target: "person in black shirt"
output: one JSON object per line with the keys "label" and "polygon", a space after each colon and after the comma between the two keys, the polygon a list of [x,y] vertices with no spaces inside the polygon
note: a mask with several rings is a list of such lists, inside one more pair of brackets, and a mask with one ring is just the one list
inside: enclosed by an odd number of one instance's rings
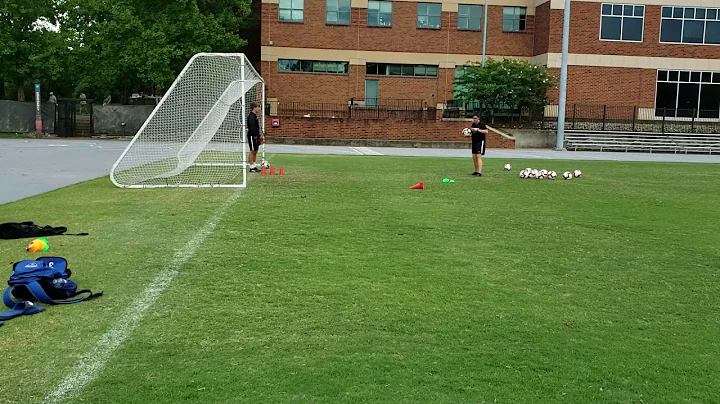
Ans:
{"label": "person in black shirt", "polygon": [[488,132],[486,125],[480,121],[479,115],[473,115],[473,122],[471,126],[472,136],[472,151],[475,170],[471,175],[478,176],[482,176],[482,157],[485,153],[486,135]]}
{"label": "person in black shirt", "polygon": [[251,111],[247,118],[247,136],[250,147],[249,159],[250,161],[250,172],[257,172],[259,171],[255,164],[258,150],[261,143],[261,138],[262,138],[258,116],[260,112],[260,105],[254,101],[251,105]]}

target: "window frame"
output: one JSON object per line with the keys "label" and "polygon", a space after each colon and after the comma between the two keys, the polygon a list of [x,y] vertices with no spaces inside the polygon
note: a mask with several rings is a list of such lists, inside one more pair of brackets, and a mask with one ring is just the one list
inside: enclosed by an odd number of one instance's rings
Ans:
{"label": "window frame", "polygon": [[[715,121],[720,121],[720,108],[718,111],[718,116],[709,118],[701,117],[702,113],[700,106],[702,99],[702,94],[703,85],[707,85],[720,86],[720,71],[693,70],[671,69],[656,69],[656,78],[654,109],[656,118],[664,116],[658,113],[658,89],[660,83],[667,83],[676,85],[674,109],[674,115],[665,115],[666,118],[687,119],[695,119]],[[678,111],[681,111],[678,107],[680,96],[680,84],[692,85],[697,84],[698,88],[696,108],[696,114],[694,117],[690,116],[679,116]],[[703,81],[706,74],[710,74],[710,81]],[[687,73],[688,80],[683,80],[683,73]],[[677,79],[672,79],[673,72],[677,73]],[[700,76],[698,80],[693,80],[694,75]],[[664,73],[665,78],[661,80],[660,76]]]}
{"label": "window frame", "polygon": [[[304,23],[304,12],[305,0],[278,0],[278,21],[284,23]],[[281,15],[283,10],[290,10],[291,20],[285,20],[281,19]],[[296,20],[292,19],[293,12],[296,12],[299,11],[302,13],[302,17],[300,20]],[[297,9],[293,8],[293,3],[297,1],[302,2],[302,9]],[[282,5],[283,1],[290,2],[290,8],[284,7],[283,9]]]}
{"label": "window frame", "polygon": [[[613,42],[619,42],[642,43],[644,42],[645,19],[647,10],[645,5],[641,4],[615,3],[601,3],[600,10],[600,21],[598,37],[600,41]],[[620,39],[608,39],[602,38],[603,24],[603,17],[611,17],[620,18],[621,23],[620,26]],[[637,19],[642,18],[641,39],[639,40],[622,39],[623,35],[625,19],[628,18]],[[632,15],[625,15],[624,12],[626,6],[633,6]],[[620,15],[614,15],[612,9],[616,6],[621,7],[622,11]],[[635,7],[642,7],[642,17],[635,16]],[[611,14],[605,14],[603,10],[605,5],[611,6]]]}
{"label": "window frame", "polygon": [[[347,75],[349,75],[350,71],[349,66],[349,62],[344,61],[326,60],[285,59],[278,59],[277,66],[278,64],[278,73],[290,73],[313,74]],[[315,63],[322,64],[329,64],[334,63],[338,65],[343,67],[344,72],[335,72],[321,71],[315,71]],[[299,70],[282,70],[281,67],[284,62],[288,62],[292,63],[295,62],[298,64]],[[306,71],[302,70],[303,63],[312,63],[312,71]]]}
{"label": "window frame", "polygon": [[[393,23],[393,2],[388,0],[369,0],[367,8],[367,26],[377,28],[391,28]],[[389,24],[383,25],[380,24],[380,16],[389,13],[381,11],[381,4],[386,3],[390,4],[389,20]],[[378,25],[371,25],[371,21],[370,14],[371,16],[371,11],[378,15]],[[371,9],[371,4],[377,2],[378,6],[377,10]]]}
{"label": "window frame", "polygon": [[[658,41],[661,44],[680,45],[703,46],[720,46],[720,43],[706,43],[707,31],[708,22],[713,22],[720,26],[720,7],[685,6],[661,6],[660,23]],[[684,38],[685,24],[686,21],[703,21],[703,38],[701,43],[683,42]],[[680,21],[680,38],[679,42],[673,41],[662,41],[663,25],[664,21]],[[694,18],[697,14],[698,9],[705,10],[703,18]],[[715,10],[715,19],[708,19],[708,11]],[[686,17],[687,10],[693,9],[693,18]],[[683,9],[680,17],[675,16],[676,9]],[[663,16],[665,9],[670,9],[670,17]]]}
{"label": "window frame", "polygon": [[[348,26],[352,24],[352,11],[351,0],[326,0],[326,10],[325,21],[326,25]],[[338,18],[338,22],[332,22],[328,21],[328,17],[329,13],[337,13]],[[335,10],[331,11],[329,9],[329,2],[337,3],[338,7],[336,12]],[[341,15],[347,14],[347,23],[341,21]],[[346,5],[340,3],[347,3],[347,9],[342,8]]]}
{"label": "window frame", "polygon": [[[462,31],[481,32],[483,28],[483,19],[484,7],[479,4],[458,4],[458,23],[457,30]],[[480,9],[479,25],[479,29],[475,30],[470,28],[470,21],[472,20],[470,10],[471,7],[476,7]],[[460,11],[460,7],[468,7],[467,17],[461,17]],[[468,28],[460,28],[460,22],[461,18],[467,18],[467,24]]]}
{"label": "window frame", "polygon": [[[366,65],[365,77],[387,77],[410,78],[428,78],[435,79],[439,77],[439,65],[415,64],[402,64],[394,63],[372,62],[367,62]],[[419,70],[420,66],[426,73],[423,75],[416,75],[415,72]],[[372,67],[376,68],[377,73],[368,73],[368,70]],[[427,70],[428,66],[432,72],[433,69],[435,74],[427,74]],[[391,74],[391,66],[394,70],[399,72],[399,74]],[[411,75],[403,73],[412,69],[413,74]],[[380,73],[380,66],[384,67],[385,73]]]}
{"label": "window frame", "polygon": [[[517,6],[503,6],[502,25],[502,33],[527,33],[527,7]],[[518,26],[518,30],[505,30],[505,24],[506,18],[505,9],[524,10],[524,14],[518,14],[516,13],[512,14],[513,18],[513,23],[517,16]],[[524,27],[520,30],[520,25],[524,20]]]}
{"label": "window frame", "polygon": [[[417,2],[416,11],[416,29],[421,29],[440,30],[442,27],[442,3],[434,2]],[[420,13],[420,9],[424,5],[426,8],[427,14],[421,16],[427,17],[427,26],[421,26],[420,19],[421,15]],[[436,7],[435,6],[439,7],[439,15],[430,15],[430,6]],[[430,18],[438,18],[438,23],[437,27],[433,26],[430,26]]]}

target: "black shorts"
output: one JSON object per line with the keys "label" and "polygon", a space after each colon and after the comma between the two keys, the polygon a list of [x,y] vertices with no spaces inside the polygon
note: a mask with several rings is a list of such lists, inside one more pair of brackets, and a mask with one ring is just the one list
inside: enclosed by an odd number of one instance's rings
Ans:
{"label": "black shorts", "polygon": [[260,142],[261,138],[258,136],[254,136],[248,135],[248,141],[250,149],[250,151],[257,151],[259,150]]}
{"label": "black shorts", "polygon": [[472,141],[472,154],[478,154],[485,155],[486,140],[485,136],[473,136]]}

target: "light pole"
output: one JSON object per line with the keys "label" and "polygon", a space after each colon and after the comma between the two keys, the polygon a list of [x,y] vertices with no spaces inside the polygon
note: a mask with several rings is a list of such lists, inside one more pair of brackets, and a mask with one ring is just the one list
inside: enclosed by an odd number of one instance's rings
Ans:
{"label": "light pole", "polygon": [[485,0],[483,15],[484,22],[483,23],[483,35],[482,58],[482,64],[483,68],[485,66],[486,56],[486,48],[487,28],[487,24],[488,4],[488,0]]}
{"label": "light pole", "polygon": [[563,27],[562,52],[559,97],[558,129],[557,134],[556,150],[562,150],[564,146],[565,116],[566,116],[566,100],[568,59],[569,37],[570,13],[570,6],[571,0],[565,0]]}

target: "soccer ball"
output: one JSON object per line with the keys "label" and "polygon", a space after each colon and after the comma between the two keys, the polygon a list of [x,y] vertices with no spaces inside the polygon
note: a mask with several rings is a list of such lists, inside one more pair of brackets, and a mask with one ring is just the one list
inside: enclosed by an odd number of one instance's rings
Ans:
{"label": "soccer ball", "polygon": [[532,169],[531,173],[531,177],[533,178],[537,178],[539,174],[539,171],[535,169]]}
{"label": "soccer ball", "polygon": [[504,168],[506,171],[510,171],[512,167],[510,164],[506,164],[505,163]]}
{"label": "soccer ball", "polygon": [[581,170],[576,170],[574,171],[574,175],[576,178],[580,178],[582,175],[582,174]]}
{"label": "soccer ball", "polygon": [[522,178],[527,178],[528,174],[526,170],[522,170],[519,175],[521,179]]}
{"label": "soccer ball", "polygon": [[563,173],[563,177],[565,180],[569,180],[573,178],[573,174],[568,171],[567,171]]}
{"label": "soccer ball", "polygon": [[548,172],[547,170],[543,169],[542,168],[539,172],[540,176],[545,177],[547,176]]}
{"label": "soccer ball", "polygon": [[555,179],[557,177],[557,173],[553,171],[549,171],[547,175],[548,178],[551,179]]}
{"label": "soccer ball", "polygon": [[464,128],[462,131],[463,136],[468,137],[472,135],[472,131],[468,128]]}
{"label": "soccer ball", "polygon": [[265,160],[264,160],[261,165],[265,168],[269,168],[270,166],[269,161]]}

